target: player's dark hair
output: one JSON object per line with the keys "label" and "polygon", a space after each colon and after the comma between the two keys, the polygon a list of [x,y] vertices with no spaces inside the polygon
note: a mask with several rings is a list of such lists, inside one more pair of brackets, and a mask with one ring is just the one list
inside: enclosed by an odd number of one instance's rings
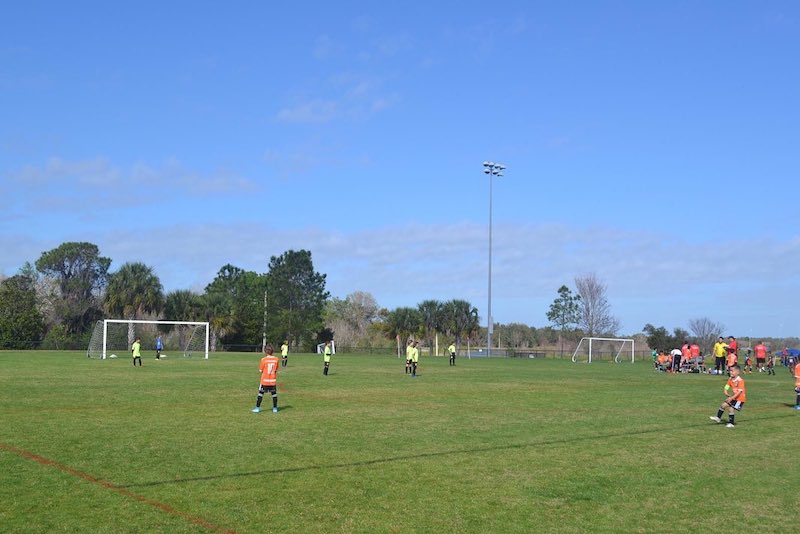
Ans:
{"label": "player's dark hair", "polygon": [[272,345],[271,344],[267,344],[264,349],[264,351],[267,355],[271,355],[274,353],[274,349]]}
{"label": "player's dark hair", "polygon": [[735,365],[730,366],[730,369],[735,369],[741,371],[741,367],[737,364],[733,364]]}

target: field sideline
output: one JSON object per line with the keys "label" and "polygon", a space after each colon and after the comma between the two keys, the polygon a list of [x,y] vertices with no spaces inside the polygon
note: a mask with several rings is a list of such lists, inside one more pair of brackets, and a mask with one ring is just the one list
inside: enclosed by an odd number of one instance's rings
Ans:
{"label": "field sideline", "polygon": [[132,368],[129,357],[103,361],[86,359],[84,352],[0,352],[0,531],[196,532],[203,529],[233,532],[612,532],[736,531],[789,532],[796,530],[800,462],[796,454],[800,415],[793,410],[793,380],[783,367],[776,376],[746,374],[748,401],[733,430],[709,421],[722,397],[723,378],[705,375],[675,376],[655,373],[648,364],[573,364],[567,360],[461,359],[453,369],[444,357],[421,359],[418,379],[404,376],[402,361],[390,356],[335,355],[329,377],[323,377],[321,356],[293,354],[278,376],[280,413],[272,414],[266,396],[262,414],[251,414],[258,382],[258,354],[219,354],[208,360],[177,357],[158,362],[145,352],[143,368]]}

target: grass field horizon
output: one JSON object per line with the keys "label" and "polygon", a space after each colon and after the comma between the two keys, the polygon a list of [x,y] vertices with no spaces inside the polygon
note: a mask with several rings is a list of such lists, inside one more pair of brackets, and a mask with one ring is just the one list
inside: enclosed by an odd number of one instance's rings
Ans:
{"label": "grass field horizon", "polygon": [[444,357],[422,359],[419,378],[408,378],[396,356],[335,355],[329,377],[323,377],[321,356],[294,353],[278,375],[280,413],[251,414],[258,382],[258,353],[215,353],[210,359],[170,357],[159,363],[146,356],[143,368],[132,368],[129,357],[102,361],[85,358],[85,352],[0,352],[0,500],[0,531],[192,532],[204,529],[237,532],[272,530],[295,532],[616,532],[717,531],[733,528],[744,531],[789,532],[796,528],[796,482],[800,476],[800,464],[795,453],[800,417],[791,407],[793,382],[789,373],[745,375],[749,399],[733,430],[709,421],[722,399],[722,376],[656,374],[647,362],[574,364],[568,360],[462,359],[452,368]]}

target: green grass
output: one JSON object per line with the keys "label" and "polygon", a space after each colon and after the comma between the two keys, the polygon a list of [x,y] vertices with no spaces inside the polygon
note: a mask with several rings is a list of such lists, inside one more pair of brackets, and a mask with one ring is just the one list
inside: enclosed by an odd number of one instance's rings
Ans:
{"label": "green grass", "polygon": [[[222,354],[209,360],[172,358],[157,363],[147,356],[143,368],[132,368],[129,359],[98,361],[70,352],[1,352],[0,361],[0,531],[194,532],[201,522],[238,532],[547,532],[795,531],[799,462],[788,454],[800,434],[800,416],[788,406],[794,401],[792,377],[781,367],[777,377],[747,374],[748,402],[734,430],[709,423],[722,397],[723,378],[704,375],[672,376],[654,373],[647,364],[575,364],[558,360],[460,359],[456,368],[449,368],[446,358],[423,359],[417,380],[404,376],[402,362],[389,356],[335,355],[329,377],[323,377],[320,356],[291,355],[289,367],[279,372],[280,413],[251,414],[258,382],[257,354]],[[38,462],[21,451],[40,456]]]}

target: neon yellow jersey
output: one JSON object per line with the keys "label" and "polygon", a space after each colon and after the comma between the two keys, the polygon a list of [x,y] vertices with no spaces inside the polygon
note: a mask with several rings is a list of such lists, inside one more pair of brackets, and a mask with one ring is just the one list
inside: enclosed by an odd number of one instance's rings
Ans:
{"label": "neon yellow jersey", "polygon": [[407,360],[411,360],[412,359],[414,347],[412,345],[408,345],[406,349],[406,358]]}
{"label": "neon yellow jersey", "polygon": [[330,362],[331,358],[331,350],[330,346],[326,345],[324,351],[324,361],[326,362]]}
{"label": "neon yellow jersey", "polygon": [[448,347],[448,351],[452,354],[453,354],[456,352],[456,348],[454,344],[452,344]]}
{"label": "neon yellow jersey", "polygon": [[281,355],[282,357],[286,357],[288,354],[288,346],[287,344],[283,344],[282,346],[281,344]]}
{"label": "neon yellow jersey", "polygon": [[717,357],[724,357],[726,354],[726,349],[728,346],[727,344],[718,342],[714,344],[713,352],[716,358]]}
{"label": "neon yellow jersey", "polygon": [[412,356],[412,361],[416,363],[419,359],[419,349],[415,347],[413,347]]}
{"label": "neon yellow jersey", "polygon": [[137,341],[133,343],[132,348],[132,357],[136,358],[137,357],[141,357],[140,351],[141,343]]}

